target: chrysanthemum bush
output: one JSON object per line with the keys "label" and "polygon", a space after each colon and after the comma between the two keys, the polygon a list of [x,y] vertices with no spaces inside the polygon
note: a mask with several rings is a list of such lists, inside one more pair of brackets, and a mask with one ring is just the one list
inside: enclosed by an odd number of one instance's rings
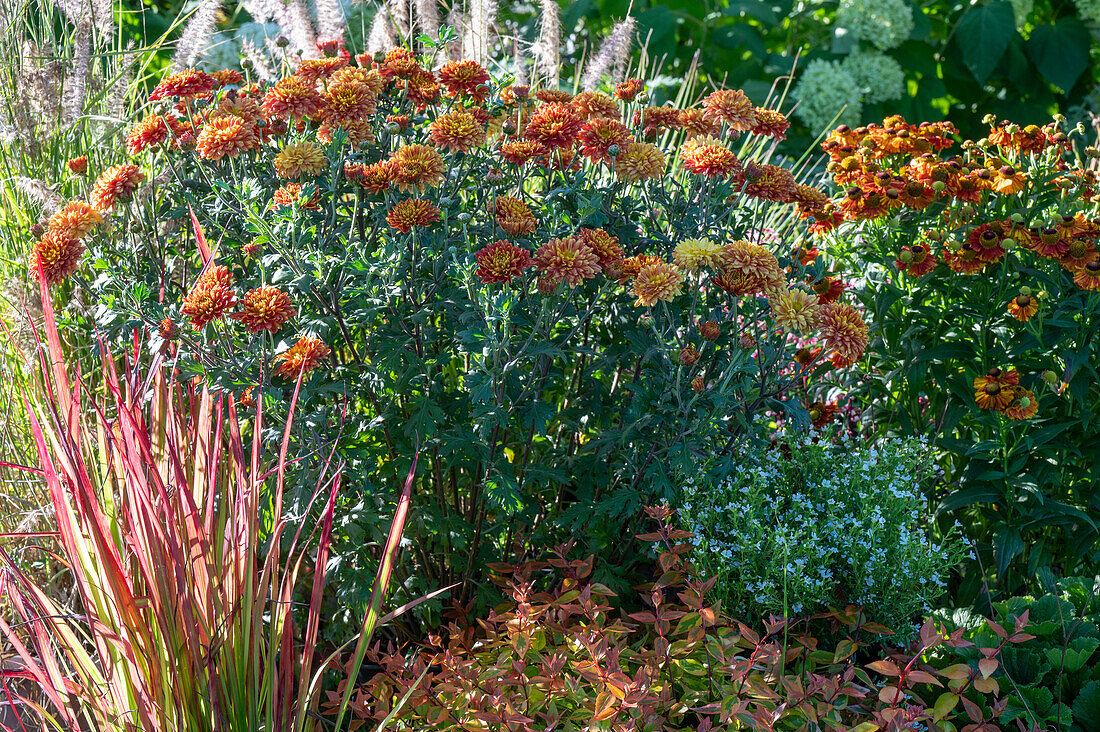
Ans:
{"label": "chrysanthemum bush", "polygon": [[[404,657],[393,648],[376,647],[371,655],[382,671],[355,693],[357,721],[371,725],[384,721],[391,729],[444,730],[589,729],[690,731],[721,729],[793,731],[811,729],[857,732],[917,730],[997,732],[1008,684],[992,677],[1002,655],[1029,639],[1026,616],[1005,633],[967,640],[962,629],[951,634],[927,620],[909,645],[887,653],[872,640],[876,629],[852,607],[816,619],[830,622],[832,640],[816,636],[805,621],[773,618],[752,626],[733,620],[693,564],[689,533],[674,527],[669,508],[649,511],[660,522],[656,531],[639,537],[655,544],[659,557],[656,578],[631,593],[640,607],[635,613],[618,608],[623,599],[592,577],[599,561],[572,557],[568,546],[554,548],[545,561],[494,566],[495,578],[507,591],[510,599],[487,617],[456,617],[442,633]],[[1043,723],[1019,729],[1045,730]]]}
{"label": "chrysanthemum bush", "polygon": [[[874,316],[871,374],[858,391],[877,423],[902,433],[928,435],[941,453],[943,510],[962,518],[985,564],[1011,591],[1043,565],[1068,573],[1095,560],[1099,509],[1094,469],[1100,456],[1100,435],[1095,418],[1100,398],[1095,324],[1100,316],[1100,222],[1096,217],[1094,161],[1098,154],[1082,133],[1056,120],[1045,126],[1022,126],[992,119],[986,139],[958,142],[950,123],[914,124],[893,116],[879,125],[838,129],[824,143],[833,180],[839,188],[836,204],[846,222],[837,231],[832,252],[845,252],[866,273],[854,290]],[[983,578],[975,567],[963,596],[973,600]]]}
{"label": "chrysanthemum bush", "polygon": [[793,434],[785,431],[767,451],[752,443],[742,446],[742,457],[729,476],[718,480],[710,470],[699,477],[687,477],[681,520],[693,535],[696,561],[707,574],[717,576],[715,595],[742,618],[759,618],[771,613],[784,617],[799,616],[859,604],[868,618],[904,638],[943,594],[947,578],[966,550],[954,526],[938,539],[930,535],[927,502],[921,490],[932,458],[927,446],[917,441],[888,440],[867,444],[851,440],[845,432],[835,443],[822,434]]}
{"label": "chrysanthemum bush", "polygon": [[[708,457],[732,461],[732,441],[761,409],[781,409],[805,421],[801,395],[811,366],[849,367],[863,356],[868,326],[813,248],[798,243],[812,221],[830,219],[827,196],[769,157],[788,126],[782,113],[754,106],[739,90],[715,90],[694,108],[646,107],[642,80],[632,79],[605,93],[531,89],[495,79],[473,61],[438,63],[405,50],[353,58],[336,45],[272,83],[258,84],[237,72],[184,71],[166,78],[151,94],[148,115],[126,138],[135,166],[112,171],[96,184],[93,216],[110,215],[106,231],[82,240],[94,250],[74,276],[90,278],[100,296],[99,325],[110,332],[157,331],[178,368],[246,398],[282,402],[290,373],[306,368],[298,444],[306,452],[340,435],[340,451],[358,472],[349,482],[359,498],[336,563],[354,578],[383,486],[397,478],[393,466],[420,439],[428,464],[411,530],[418,561],[411,582],[436,587],[475,578],[490,559],[522,559],[555,534],[575,529],[596,549],[623,552],[621,526],[650,498],[675,491],[670,475]],[[82,239],[58,234],[40,240],[35,253],[58,279],[74,270]],[[131,194],[141,176],[159,198]],[[210,245],[196,248],[190,211]]]}

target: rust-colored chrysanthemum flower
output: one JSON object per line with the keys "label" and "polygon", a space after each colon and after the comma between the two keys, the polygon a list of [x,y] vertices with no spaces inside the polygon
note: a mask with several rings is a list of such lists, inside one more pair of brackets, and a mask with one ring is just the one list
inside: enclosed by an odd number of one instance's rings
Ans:
{"label": "rust-colored chrysanthemum flower", "polygon": [[712,320],[709,320],[698,324],[698,332],[703,339],[709,341],[715,341],[720,335],[721,331],[718,323]]}
{"label": "rust-colored chrysanthemum flower", "polygon": [[794,201],[797,194],[797,184],[793,175],[789,170],[780,166],[767,164],[763,165],[750,164],[744,169],[744,176],[746,180],[745,194],[765,200],[780,203],[790,203]]}
{"label": "rust-colored chrysanthemum flower", "polygon": [[687,109],[680,111],[678,119],[680,127],[686,132],[688,138],[698,137],[717,136],[721,133],[721,125],[706,115],[704,109]]}
{"label": "rust-colored chrysanthemum flower", "polygon": [[108,169],[102,173],[96,181],[89,196],[89,201],[93,207],[102,212],[110,211],[118,201],[127,201],[131,198],[133,193],[146,177],[135,164],[122,164]]}
{"label": "rust-colored chrysanthemum flower", "polygon": [[251,258],[256,256],[263,250],[261,245],[258,241],[254,240],[241,246],[241,253],[247,258]]}
{"label": "rust-colored chrysanthemum flower", "polygon": [[414,226],[428,226],[441,220],[441,211],[429,201],[421,199],[406,199],[396,203],[387,215],[386,219],[390,226],[403,233],[408,233]]}
{"label": "rust-colored chrysanthemum flower", "polygon": [[161,144],[178,136],[182,131],[177,121],[172,118],[161,115],[150,115],[133,127],[128,133],[126,139],[127,154],[137,155],[147,148]]}
{"label": "rust-colored chrysanthemum flower", "polygon": [[319,338],[303,336],[291,347],[286,351],[276,356],[274,360],[276,367],[274,371],[274,375],[290,380],[296,380],[301,372],[303,377],[319,366],[330,354],[331,350]]}
{"label": "rust-colored chrysanthemum flower", "polygon": [[240,72],[234,69],[221,69],[210,73],[210,75],[215,81],[219,88],[231,85],[239,85],[244,83],[244,78]]}
{"label": "rust-colored chrysanthemum flower", "polygon": [[723,245],[708,238],[684,239],[675,246],[673,253],[673,261],[678,267],[686,272],[693,272],[702,267],[717,268],[724,262],[725,256]]}
{"label": "rust-colored chrysanthemum flower", "polygon": [[451,151],[469,152],[473,148],[482,147],[486,141],[486,128],[472,114],[459,110],[438,116],[430,125],[429,137],[432,143],[438,147]]}
{"label": "rust-colored chrysanthemum flower", "polygon": [[1100,290],[1100,262],[1096,261],[1092,261],[1074,273],[1074,283],[1080,288],[1086,290]]}
{"label": "rust-colored chrysanthemum flower", "polygon": [[251,290],[246,293],[240,304],[240,310],[230,316],[240,321],[252,334],[265,330],[275,334],[288,320],[296,315],[296,311],[288,294],[274,286],[266,285]]}
{"label": "rust-colored chrysanthemum flower", "polygon": [[733,152],[726,147],[720,140],[712,137],[692,138],[680,147],[680,158],[682,166],[693,173],[710,177],[721,176],[740,176],[742,169],[741,163]]}
{"label": "rust-colored chrysanthemum flower", "polygon": [[770,302],[774,319],[779,326],[790,332],[806,335],[810,335],[816,328],[817,318],[820,307],[817,297],[813,294],[800,289],[788,289],[771,298]]}
{"label": "rust-colored chrysanthemum flower", "polygon": [[520,199],[510,196],[500,196],[493,201],[492,209],[497,224],[503,231],[512,236],[519,236],[532,233],[536,230],[536,219],[529,206]]}
{"label": "rust-colored chrysanthemum flower", "polygon": [[277,153],[274,159],[274,166],[277,174],[281,177],[287,179],[296,179],[301,176],[318,176],[329,166],[322,147],[310,141],[289,144]]}
{"label": "rust-colored chrysanthemum flower", "polygon": [[61,231],[47,231],[35,245],[31,264],[32,274],[43,279],[47,285],[53,286],[67,279],[75,270],[84,251],[84,245],[79,239],[67,237]]}
{"label": "rust-colored chrysanthemum flower", "polygon": [[769,291],[782,285],[784,277],[775,254],[765,247],[742,240],[738,240],[724,245],[724,254],[723,269],[729,273],[745,278],[754,290]]}
{"label": "rust-colored chrysanthemum flower", "polygon": [[640,254],[634,256],[625,258],[617,263],[615,277],[620,283],[625,283],[636,276],[645,265],[654,264],[664,261],[661,258],[653,255]]}
{"label": "rust-colored chrysanthemum flower", "polygon": [[541,158],[549,152],[548,148],[541,143],[530,140],[520,140],[502,144],[499,149],[499,156],[514,165],[521,166],[533,160]]}
{"label": "rust-colored chrysanthemum flower", "polygon": [[100,212],[89,204],[82,201],[70,201],[66,206],[51,217],[48,222],[47,229],[57,236],[68,239],[82,239],[99,224],[103,223],[104,219]]}
{"label": "rust-colored chrysanthemum flower", "polygon": [[620,152],[626,148],[633,140],[629,131],[622,123],[615,119],[603,118],[596,118],[585,124],[579,133],[579,144],[582,152],[593,162],[604,162],[610,164],[613,159],[609,152],[612,145],[617,146]]}
{"label": "rust-colored chrysanthemum flower", "polygon": [[1025,322],[1038,312],[1039,307],[1038,298],[1033,295],[1029,290],[1027,293],[1022,292],[1016,297],[1010,300],[1007,305],[1007,309],[1010,315],[1019,321]]}
{"label": "rust-colored chrysanthemum flower", "polygon": [[618,105],[615,100],[602,93],[591,91],[578,93],[569,104],[583,120],[592,120],[598,118],[618,118],[620,114]]}
{"label": "rust-colored chrysanthemum flower", "polygon": [[632,287],[632,294],[636,297],[635,305],[641,307],[648,307],[653,305],[659,300],[671,302],[682,290],[683,275],[677,267],[661,260],[656,260],[646,264],[641,267],[634,279]]}
{"label": "rust-colored chrysanthemum flower", "polygon": [[478,265],[477,274],[483,283],[506,283],[516,277],[521,277],[524,269],[534,266],[534,261],[529,252],[525,249],[505,240],[498,240],[475,253],[475,259]]}
{"label": "rust-colored chrysanthemum flower", "polygon": [[291,207],[295,206],[305,210],[319,210],[320,206],[321,195],[317,186],[311,184],[307,187],[297,183],[288,183],[274,191],[272,208],[283,207]]}
{"label": "rust-colored chrysanthemum flower", "polygon": [[260,149],[260,138],[255,124],[234,116],[227,116],[212,121],[203,127],[196,141],[196,149],[202,158],[216,161],[226,157],[236,157],[246,151]]}
{"label": "rust-colored chrysanthemum flower", "polygon": [[644,87],[643,79],[634,78],[619,83],[616,85],[614,93],[617,99],[626,102],[633,101],[637,95],[641,92]]}
{"label": "rust-colored chrysanthemum flower", "polygon": [[691,345],[687,345],[681,349],[678,358],[679,363],[684,366],[692,366],[697,362],[700,356],[698,349]]}
{"label": "rust-colored chrysanthemum flower", "polygon": [[232,278],[226,266],[217,265],[209,268],[196,282],[190,293],[184,298],[180,313],[189,318],[194,329],[199,330],[212,321],[222,316],[232,308],[235,303],[235,298],[232,286]]}
{"label": "rust-colored chrysanthemum flower", "polygon": [[756,122],[750,131],[754,134],[765,136],[781,141],[786,139],[786,133],[790,126],[790,122],[785,115],[777,111],[761,107],[755,107]]}
{"label": "rust-colored chrysanthemum flower", "polygon": [[281,79],[265,94],[261,107],[264,114],[271,120],[289,118],[296,121],[318,117],[324,104],[324,98],[314,87],[299,78],[291,76]]}
{"label": "rust-colored chrysanthemum flower", "polygon": [[357,79],[346,79],[339,82],[330,83],[323,97],[323,105],[320,112],[321,120],[331,128],[341,127],[348,129],[356,127],[377,110],[377,105],[375,97],[365,83]]}
{"label": "rust-colored chrysanthemum flower", "polygon": [[574,143],[584,123],[582,119],[569,106],[562,104],[547,104],[538,109],[532,116],[528,122],[524,133],[525,138],[542,144],[552,149],[567,147]]}
{"label": "rust-colored chrysanthemum flower", "polygon": [[444,180],[445,164],[440,153],[430,146],[419,144],[411,144],[401,148],[392,155],[389,162],[389,168],[392,184],[402,191],[412,191],[423,192],[426,188],[438,186]]}
{"label": "rust-colored chrysanthemum flower", "polygon": [[399,46],[387,52],[382,64],[378,70],[382,77],[386,79],[399,78],[409,78],[424,70],[420,65],[414,53],[408,49]]}
{"label": "rust-colored chrysanthemum flower", "polygon": [[609,234],[604,229],[579,228],[575,235],[581,239],[596,255],[603,273],[608,274],[612,269],[616,269],[624,256],[624,252],[616,237]]}
{"label": "rust-colored chrysanthemum flower", "polygon": [[535,92],[534,96],[537,100],[547,104],[561,104],[568,105],[572,100],[574,95],[563,90],[549,89],[542,89]]}
{"label": "rust-colored chrysanthemum flower", "polygon": [[235,117],[250,123],[256,123],[264,119],[261,105],[252,97],[231,92],[220,100],[216,107],[210,112],[209,121],[225,117]]}
{"label": "rust-colored chrysanthemum flower", "polygon": [[534,259],[542,275],[554,281],[563,281],[572,288],[584,280],[595,277],[600,271],[599,259],[594,251],[579,237],[575,236],[551,239],[540,247]]}
{"label": "rust-colored chrysanthemum flower", "polygon": [[739,90],[718,90],[709,95],[704,101],[705,114],[717,122],[727,124],[732,131],[751,131],[757,122],[756,108],[744,93]]}
{"label": "rust-colored chrysanthemum flower", "polygon": [[818,311],[818,319],[820,334],[826,347],[834,351],[831,359],[834,365],[842,367],[851,365],[861,358],[869,342],[868,327],[854,307],[845,303],[833,302],[821,305]]}
{"label": "rust-colored chrysanthemum flower", "polygon": [[311,85],[316,85],[318,81],[326,80],[339,70],[348,67],[347,59],[337,56],[327,58],[305,59],[301,61],[294,75]]}
{"label": "rust-colored chrysanthemum flower", "polygon": [[208,74],[194,69],[186,69],[177,73],[167,76],[157,85],[149,96],[149,101],[155,101],[175,97],[183,99],[188,99],[207,94],[216,88],[218,84],[216,79]]}
{"label": "rust-colored chrysanthemum flower", "polygon": [[71,159],[67,161],[67,167],[74,175],[82,175],[88,170],[88,158],[85,154]]}
{"label": "rust-colored chrysanthemum flower", "polygon": [[178,325],[169,316],[165,316],[158,325],[158,334],[160,338],[166,341],[175,341],[179,336],[180,331]]}
{"label": "rust-colored chrysanthemum flower", "polygon": [[345,177],[370,194],[376,195],[388,189],[391,181],[390,165],[388,161],[369,164],[358,164],[346,163],[344,169]]}
{"label": "rust-colored chrysanthemum flower", "polygon": [[646,180],[659,178],[664,174],[666,166],[666,159],[664,153],[655,145],[651,143],[632,142],[627,145],[615,160],[614,167],[616,177],[626,183],[636,183]]}
{"label": "rust-colored chrysanthemum flower", "polygon": [[1009,419],[1016,421],[1028,419],[1035,416],[1038,410],[1037,400],[1033,391],[1017,386],[1009,387],[1011,401],[1002,410],[1004,415]]}
{"label": "rust-colored chrysanthemum flower", "polygon": [[404,82],[405,96],[415,107],[417,111],[422,111],[439,101],[441,94],[442,87],[436,82],[435,77],[430,71],[421,70]]}
{"label": "rust-colored chrysanthemum flower", "polygon": [[476,62],[469,60],[448,62],[438,72],[439,79],[449,96],[456,97],[465,96],[480,104],[488,95],[488,84],[490,77],[486,69]]}

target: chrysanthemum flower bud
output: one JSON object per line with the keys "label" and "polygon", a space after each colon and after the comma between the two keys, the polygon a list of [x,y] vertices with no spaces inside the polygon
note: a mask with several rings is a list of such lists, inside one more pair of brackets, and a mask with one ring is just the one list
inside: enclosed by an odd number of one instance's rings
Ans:
{"label": "chrysanthemum flower bud", "polygon": [[707,321],[699,325],[699,333],[705,340],[712,341],[718,338],[720,334],[720,326],[714,321]]}
{"label": "chrysanthemum flower bud", "polygon": [[1000,245],[1003,249],[1010,249],[1015,247],[1016,243],[1014,239],[1010,237],[1001,240]]}
{"label": "chrysanthemum flower bud", "polygon": [[981,138],[977,144],[980,148],[985,148],[990,146],[990,142],[989,142],[988,138]]}
{"label": "chrysanthemum flower bud", "polygon": [[739,343],[740,347],[746,350],[753,349],[756,345],[756,339],[750,334],[744,332],[739,339]]}
{"label": "chrysanthemum flower bud", "polygon": [[1042,379],[1047,383],[1052,385],[1056,384],[1058,380],[1058,376],[1054,371],[1050,370],[1045,370],[1042,374]]}
{"label": "chrysanthemum flower bud", "polygon": [[38,223],[34,223],[30,228],[30,232],[31,236],[36,238],[40,237],[44,234],[46,230],[44,226]]}
{"label": "chrysanthemum flower bud", "polygon": [[504,177],[503,173],[500,169],[496,168],[491,168],[485,175],[485,181],[494,183],[502,181]]}
{"label": "chrysanthemum flower bud", "polygon": [[384,127],[385,131],[391,134],[395,134],[401,131],[401,127],[398,123],[392,121],[385,123]]}
{"label": "chrysanthemum flower bud", "polygon": [[1006,126],[1005,131],[1009,134],[1016,134],[1019,130],[1019,126],[1013,123]]}
{"label": "chrysanthemum flower bud", "polygon": [[513,121],[509,119],[503,123],[502,128],[502,132],[507,135],[512,135],[516,133],[517,129],[516,125]]}
{"label": "chrysanthemum flower bud", "polygon": [[698,361],[700,353],[693,346],[687,345],[679,352],[679,362],[685,366],[690,366],[694,364]]}
{"label": "chrysanthemum flower bud", "polygon": [[1027,286],[1022,286],[1019,291],[1019,294],[1025,296],[1031,296],[1032,292],[1031,288]]}
{"label": "chrysanthemum flower bud", "polygon": [[253,66],[253,62],[247,58],[243,58],[240,62],[241,68],[245,70],[250,70]]}
{"label": "chrysanthemum flower bud", "polygon": [[755,181],[759,179],[763,173],[763,169],[753,161],[750,160],[743,165],[743,175],[746,181]]}
{"label": "chrysanthemum flower bud", "polygon": [[701,393],[705,387],[705,382],[702,376],[696,376],[691,382],[693,390],[697,393]]}
{"label": "chrysanthemum flower bud", "polygon": [[454,199],[450,197],[444,197],[439,200],[439,208],[447,208],[454,204]]}
{"label": "chrysanthemum flower bud", "polygon": [[649,103],[649,96],[647,92],[642,91],[635,97],[635,101],[643,105]]}
{"label": "chrysanthemum flower bud", "polygon": [[655,323],[655,321],[652,315],[647,313],[639,317],[638,322],[639,326],[647,329],[653,327]]}
{"label": "chrysanthemum flower bud", "polygon": [[457,217],[458,221],[462,223],[468,223],[472,219],[472,215],[469,211],[464,211],[459,213]]}
{"label": "chrysanthemum flower bud", "polygon": [[932,185],[933,190],[938,193],[942,193],[946,188],[945,182],[941,181],[935,181]]}
{"label": "chrysanthemum flower bud", "polygon": [[278,36],[275,42],[276,47],[281,48],[286,48],[290,43],[289,39],[285,36]]}
{"label": "chrysanthemum flower bud", "polygon": [[611,144],[613,145],[608,146],[607,151],[608,156],[614,158],[619,156],[621,152],[620,146],[616,144]]}
{"label": "chrysanthemum flower bud", "polygon": [[374,62],[380,64],[384,62],[387,54],[383,51],[376,51],[373,57]]}

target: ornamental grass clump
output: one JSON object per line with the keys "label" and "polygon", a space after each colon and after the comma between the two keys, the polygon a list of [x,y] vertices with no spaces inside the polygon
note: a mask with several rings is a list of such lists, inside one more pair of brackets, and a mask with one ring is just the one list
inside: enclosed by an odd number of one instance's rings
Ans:
{"label": "ornamental grass clump", "polygon": [[[715,90],[691,108],[645,105],[642,79],[621,83],[612,93],[533,88],[495,77],[479,64],[395,49],[383,55],[333,55],[301,62],[270,83],[232,72],[183,71],[163,79],[150,97],[149,114],[163,116],[169,134],[134,157],[167,198],[159,204],[134,199],[109,238],[97,238],[94,255],[112,264],[98,269],[99,326],[113,333],[161,328],[165,348],[185,374],[201,374],[222,390],[281,402],[289,384],[278,364],[294,350],[311,364],[300,395],[310,418],[297,446],[326,441],[342,421],[340,451],[358,471],[350,480],[366,514],[379,509],[378,487],[398,479],[393,467],[419,441],[425,447],[424,508],[416,529],[418,565],[407,586],[461,583],[468,597],[488,561],[520,559],[555,536],[576,533],[594,546],[623,552],[621,527],[651,496],[675,491],[670,471],[709,456],[732,460],[731,442],[761,409],[781,409],[803,418],[807,378],[859,362],[867,345],[867,325],[818,251],[801,243],[812,222],[832,216],[826,193],[801,182],[797,170],[771,153],[789,125],[780,111],[756,106],[739,90]],[[192,208],[212,243],[208,261],[172,222]],[[358,543],[348,544],[343,561],[354,567]],[[797,362],[793,354],[805,345],[813,355]]]}
{"label": "ornamental grass clump", "polygon": [[905,639],[945,591],[947,578],[966,553],[956,527],[937,539],[931,535],[926,501],[920,489],[931,458],[926,444],[889,440],[865,445],[848,439],[846,432],[836,444],[821,435],[783,434],[768,450],[746,445],[740,462],[727,477],[717,480],[689,477],[685,481],[682,517],[703,572],[717,576],[715,591],[731,610],[749,618],[805,616],[851,605],[860,606],[868,619]]}
{"label": "ornamental grass clump", "polygon": [[1100,215],[1095,161],[1100,157],[1083,128],[1069,128],[1061,117],[1045,125],[1019,125],[987,117],[988,134],[978,141],[960,140],[951,122],[913,123],[894,115],[875,125],[837,128],[822,144],[834,185],[838,227],[824,239],[832,253],[867,274],[853,283],[853,296],[875,313],[869,377],[855,391],[855,398],[871,408],[866,414],[880,429],[927,436],[936,446],[944,480],[934,496],[965,525],[990,576],[973,567],[961,592],[968,602],[979,596],[985,579],[1009,591],[1022,589],[1039,566],[1056,565],[1063,571],[1090,571],[1097,557],[1097,482],[1091,478],[1100,455],[1100,432],[1094,415],[1100,402],[1095,324],[1100,318]]}

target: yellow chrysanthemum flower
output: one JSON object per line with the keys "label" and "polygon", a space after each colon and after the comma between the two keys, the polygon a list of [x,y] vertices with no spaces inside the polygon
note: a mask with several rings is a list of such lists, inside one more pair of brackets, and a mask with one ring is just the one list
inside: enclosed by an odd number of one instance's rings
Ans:
{"label": "yellow chrysanthemum flower", "polygon": [[315,143],[310,141],[289,144],[276,154],[274,161],[275,170],[280,177],[287,179],[295,179],[303,175],[308,176],[316,176],[321,174],[327,166],[328,162],[321,147]]}

